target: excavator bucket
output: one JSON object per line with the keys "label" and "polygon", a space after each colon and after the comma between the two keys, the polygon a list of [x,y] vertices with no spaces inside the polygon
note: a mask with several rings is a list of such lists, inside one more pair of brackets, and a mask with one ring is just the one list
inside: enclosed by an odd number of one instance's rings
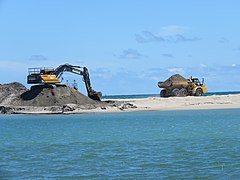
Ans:
{"label": "excavator bucket", "polygon": [[102,93],[100,92],[92,92],[88,94],[89,98],[93,99],[94,100],[101,101]]}

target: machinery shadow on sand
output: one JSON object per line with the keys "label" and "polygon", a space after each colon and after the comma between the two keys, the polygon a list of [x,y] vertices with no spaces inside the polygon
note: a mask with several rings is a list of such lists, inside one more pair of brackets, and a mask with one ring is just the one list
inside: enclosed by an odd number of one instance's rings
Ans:
{"label": "machinery shadow on sand", "polygon": [[[53,89],[53,86],[51,85],[35,85],[37,86],[32,86],[31,89],[27,91],[22,94],[21,93],[21,97],[20,95],[21,99],[26,100],[31,100],[35,98],[42,92],[44,88],[51,89]],[[53,96],[55,95],[53,91],[51,91],[51,92]]]}

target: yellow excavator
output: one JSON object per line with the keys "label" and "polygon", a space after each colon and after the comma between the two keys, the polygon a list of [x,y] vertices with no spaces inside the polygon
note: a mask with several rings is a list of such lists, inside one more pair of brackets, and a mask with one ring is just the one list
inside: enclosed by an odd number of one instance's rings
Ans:
{"label": "yellow excavator", "polygon": [[76,66],[68,64],[63,64],[56,68],[57,69],[47,67],[39,68],[29,68],[28,70],[29,74],[27,77],[27,83],[30,84],[56,84],[61,82],[61,77],[63,73],[65,71],[77,74],[83,76],[83,80],[85,84],[87,91],[88,95],[91,99],[101,101],[102,93],[100,92],[96,92],[96,91],[92,89],[90,80],[89,75],[88,69],[85,67]]}

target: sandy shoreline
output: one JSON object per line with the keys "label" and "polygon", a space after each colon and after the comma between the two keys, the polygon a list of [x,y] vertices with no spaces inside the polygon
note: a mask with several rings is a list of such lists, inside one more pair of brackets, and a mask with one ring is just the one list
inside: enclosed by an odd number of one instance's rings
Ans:
{"label": "sandy shoreline", "polygon": [[236,108],[240,108],[240,94],[236,94],[234,95],[217,95],[209,96],[197,97],[193,96],[183,97],[173,97],[167,98],[153,97],[149,98],[133,99],[116,99],[125,102],[129,102],[138,107],[136,110],[145,111],[154,111],[181,110],[185,110],[216,109],[225,109]]}
{"label": "sandy shoreline", "polygon": [[[160,111],[183,110],[191,110],[214,109],[221,109],[240,108],[240,94],[236,94],[232,95],[218,95],[198,97],[191,97],[193,96],[186,97],[175,97],[165,98],[155,97],[132,99],[104,99],[102,104],[96,107],[87,108],[82,106],[80,106],[73,104],[69,104],[62,106],[36,107],[26,106],[23,107],[15,106],[1,106],[2,110],[2,114],[75,114],[92,113],[102,113],[125,112],[152,111]],[[3,107],[5,108],[5,113],[4,112]]]}

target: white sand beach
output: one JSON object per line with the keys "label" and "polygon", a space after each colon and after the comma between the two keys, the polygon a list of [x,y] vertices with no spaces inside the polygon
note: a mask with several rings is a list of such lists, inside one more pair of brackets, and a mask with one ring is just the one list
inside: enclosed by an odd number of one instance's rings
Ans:
{"label": "white sand beach", "polygon": [[[142,111],[147,110],[151,111],[152,110],[182,110],[203,109],[217,109],[236,108],[240,108],[240,94],[235,94],[237,95],[219,95],[207,96],[197,97],[193,96],[183,97],[171,97],[167,98],[153,97],[149,98],[129,99],[118,99],[118,101],[128,102],[133,104],[133,105],[137,106],[136,110]],[[128,109],[126,110],[132,111],[132,109]]]}
{"label": "white sand beach", "polygon": [[233,95],[218,95],[208,96],[196,97],[192,96],[184,97],[173,97],[167,98],[153,97],[149,98],[127,99],[106,99],[102,101],[112,101],[121,102],[121,106],[114,107],[106,106],[106,108],[100,108],[85,110],[77,109],[74,111],[68,113],[90,113],[113,112],[123,112],[146,111],[159,111],[182,110],[190,110],[213,109],[223,109],[236,108],[240,108],[240,94],[237,94]]}

